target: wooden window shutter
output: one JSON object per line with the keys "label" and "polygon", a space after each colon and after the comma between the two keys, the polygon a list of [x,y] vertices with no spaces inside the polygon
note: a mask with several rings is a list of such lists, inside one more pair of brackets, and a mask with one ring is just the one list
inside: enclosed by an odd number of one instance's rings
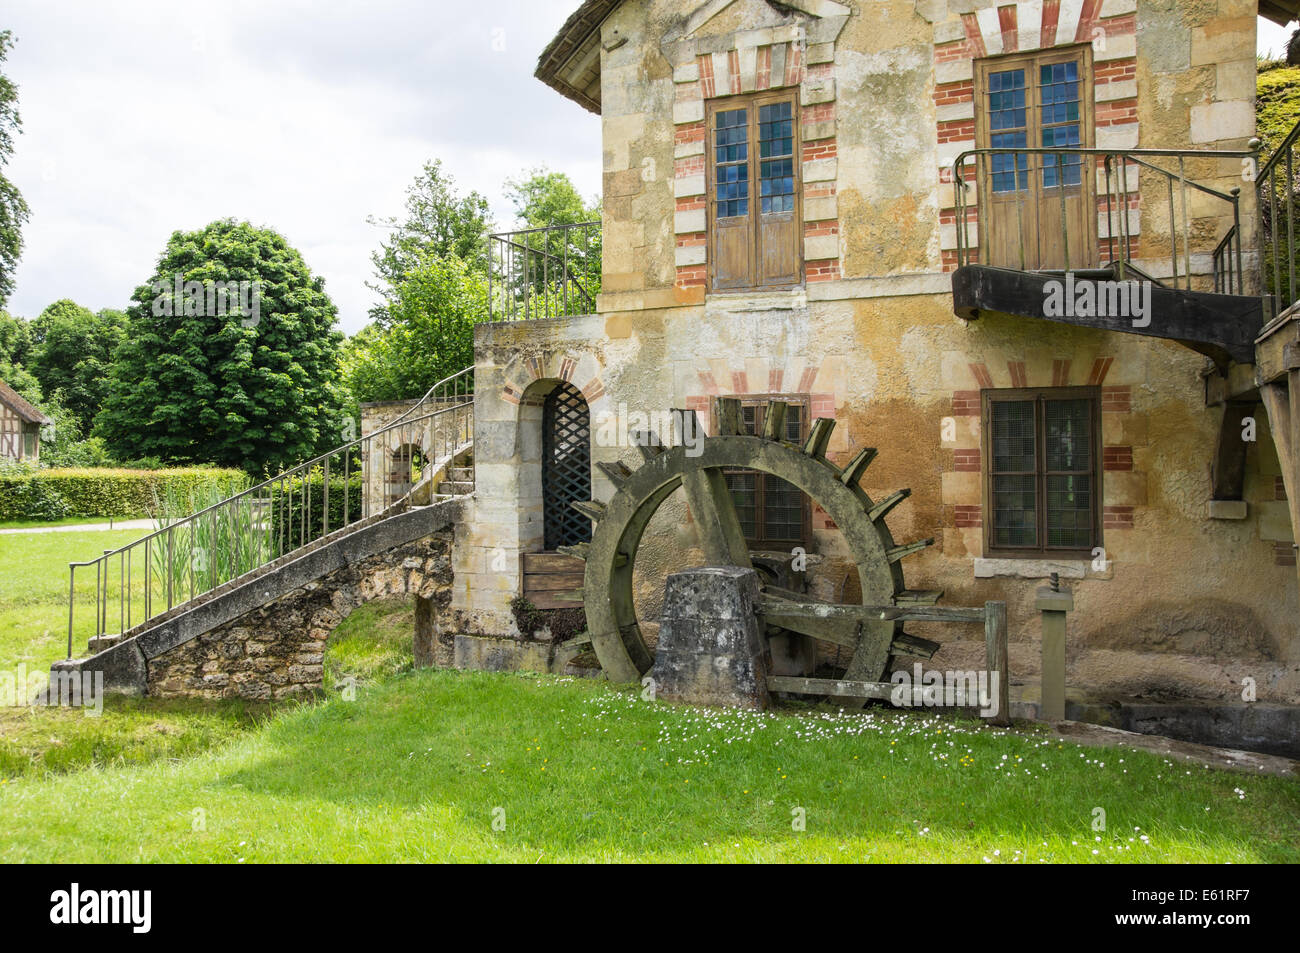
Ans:
{"label": "wooden window shutter", "polygon": [[800,163],[796,105],[792,92],[730,98],[709,104],[707,169],[709,221],[708,243],[710,288],[716,291],[790,287],[802,281],[802,214],[800,196]]}

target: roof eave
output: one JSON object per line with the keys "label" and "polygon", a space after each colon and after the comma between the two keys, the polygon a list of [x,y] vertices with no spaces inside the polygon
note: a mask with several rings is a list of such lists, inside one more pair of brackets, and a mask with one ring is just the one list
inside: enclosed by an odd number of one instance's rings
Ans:
{"label": "roof eave", "polygon": [[544,83],[591,112],[599,114],[601,107],[599,98],[578,87],[566,77],[565,70],[584,49],[603,22],[623,0],[585,0],[567,20],[539,57],[535,76]]}

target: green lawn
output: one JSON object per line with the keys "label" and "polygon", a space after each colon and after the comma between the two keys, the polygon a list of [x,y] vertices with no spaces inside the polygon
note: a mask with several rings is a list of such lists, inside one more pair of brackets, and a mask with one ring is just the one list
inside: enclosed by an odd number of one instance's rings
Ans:
{"label": "green lawn", "polygon": [[[780,715],[696,710],[651,703],[592,681],[425,670],[399,674],[360,688],[354,702],[340,698],[279,712],[263,725],[196,757],[86,771],[39,780],[24,777],[0,786],[0,858],[9,861],[169,861],[714,860],[1050,862],[1247,862],[1300,860],[1300,789],[1294,782],[1185,767],[1142,753],[1077,748],[1034,735],[1009,733],[916,714],[822,712]],[[1106,831],[1093,831],[1094,808],[1106,811]]]}
{"label": "green lawn", "polygon": [[91,517],[81,516],[64,518],[57,520],[34,520],[0,521],[0,529],[36,529],[44,527],[55,527],[77,525],[86,525],[107,524],[111,521],[116,523],[145,518],[143,515],[138,517]]}
{"label": "green lawn", "polygon": [[[0,535],[0,670],[11,669],[21,661],[30,669],[47,668],[51,662],[66,655],[67,645],[69,562],[90,560],[107,549],[114,549],[146,534],[139,529],[86,532],[11,534]],[[84,654],[94,623],[95,574],[93,569],[79,572],[77,579],[78,606],[73,646],[75,654]]]}
{"label": "green lawn", "polygon": [[[98,718],[74,710],[0,708],[0,859],[5,861],[698,860],[1057,862],[1300,862],[1300,782],[1188,767],[1145,753],[1062,745],[1032,727],[1012,732],[912,712],[807,710],[776,715],[692,709],[642,701],[636,693],[585,680],[410,669],[411,607],[386,601],[359,608],[332,636],[327,657],[328,700],[281,707],[144,699],[112,700]],[[62,654],[66,563],[133,538],[129,532],[0,537],[0,672],[25,661],[33,669]],[[1093,830],[1098,807],[1105,812],[1105,830]]]}

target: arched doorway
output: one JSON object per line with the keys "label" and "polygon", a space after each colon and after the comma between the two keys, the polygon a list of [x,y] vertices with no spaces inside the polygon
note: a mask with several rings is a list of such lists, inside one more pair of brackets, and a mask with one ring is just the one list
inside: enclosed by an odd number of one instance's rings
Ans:
{"label": "arched doorway", "polygon": [[425,457],[422,449],[416,444],[405,444],[392,451],[389,460],[389,468],[385,481],[385,504],[390,505],[404,498],[422,478],[425,462]]}
{"label": "arched doorway", "polygon": [[542,478],[545,550],[552,551],[561,546],[591,541],[591,521],[569,505],[575,501],[587,501],[592,499],[590,414],[587,402],[577,388],[566,382],[558,385],[544,398],[542,432],[543,440]]}

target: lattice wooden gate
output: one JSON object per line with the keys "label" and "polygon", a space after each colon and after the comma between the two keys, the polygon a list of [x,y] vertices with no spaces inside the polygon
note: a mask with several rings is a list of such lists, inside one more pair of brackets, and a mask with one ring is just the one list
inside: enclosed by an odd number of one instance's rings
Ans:
{"label": "lattice wooden gate", "polygon": [[591,520],[574,509],[570,504],[575,501],[590,501],[592,492],[591,481],[590,419],[589,408],[580,391],[567,382],[555,388],[545,399],[543,410],[543,463],[544,543],[546,550],[554,550],[561,546],[591,541]]}

